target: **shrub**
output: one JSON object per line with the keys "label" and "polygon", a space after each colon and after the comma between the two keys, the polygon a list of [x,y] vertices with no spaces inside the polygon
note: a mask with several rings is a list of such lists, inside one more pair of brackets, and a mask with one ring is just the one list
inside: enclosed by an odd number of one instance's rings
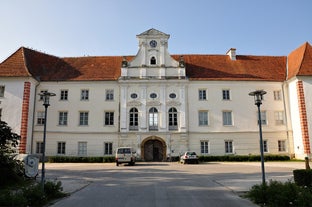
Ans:
{"label": "shrub", "polygon": [[[222,156],[199,156],[199,161],[204,162],[218,161],[222,162],[227,161],[231,162],[232,161],[239,162],[256,161],[260,161],[261,159],[260,155],[226,155]],[[289,156],[279,155],[265,155],[264,158],[265,161],[286,161],[290,160],[290,158]]]}
{"label": "shrub", "polygon": [[253,186],[250,191],[246,195],[246,197],[253,201],[253,202],[262,206],[280,207],[281,206],[286,207],[290,206],[294,206],[307,207],[312,206],[312,196],[310,188],[301,187],[292,182],[288,181],[289,182],[284,183],[277,181],[270,181],[269,184],[265,184],[257,185]]}
{"label": "shrub", "polygon": [[115,157],[113,156],[95,157],[83,157],[65,156],[51,156],[49,157],[48,158],[48,162],[55,163],[102,163],[115,162]]}
{"label": "shrub", "polygon": [[300,169],[296,170],[293,171],[294,179],[295,183],[300,186],[303,186],[312,187],[312,170]]}

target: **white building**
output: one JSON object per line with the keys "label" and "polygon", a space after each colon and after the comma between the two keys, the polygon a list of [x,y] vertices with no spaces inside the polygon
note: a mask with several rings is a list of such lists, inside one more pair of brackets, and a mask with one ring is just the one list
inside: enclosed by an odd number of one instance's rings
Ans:
{"label": "white building", "polygon": [[312,46],[307,42],[286,56],[264,56],[236,55],[236,51],[233,47],[224,55],[170,55],[168,51],[169,35],[154,29],[138,34],[139,50],[136,56],[114,56],[60,58],[22,47],[0,64],[0,118],[21,135],[20,153],[40,153],[42,149],[44,114],[44,108],[38,94],[43,91],[54,92],[56,96],[50,98],[50,106],[48,110],[46,155],[78,156],[95,156],[112,155],[116,147],[125,146],[135,147],[141,158],[147,161],[161,161],[170,156],[177,156],[187,150],[194,150],[200,155],[213,155],[236,154],[240,155],[259,154],[259,128],[257,120],[257,108],[252,97],[247,94],[252,91],[262,89],[266,91],[261,109],[265,154],[284,154],[302,158],[310,155],[310,132],[312,128],[312,99]]}

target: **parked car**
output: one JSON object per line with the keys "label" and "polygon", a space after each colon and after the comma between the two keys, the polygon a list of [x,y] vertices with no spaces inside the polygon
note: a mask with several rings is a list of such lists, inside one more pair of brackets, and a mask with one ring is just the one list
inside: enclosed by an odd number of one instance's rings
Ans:
{"label": "parked car", "polygon": [[116,166],[119,166],[119,164],[124,163],[128,163],[130,165],[134,165],[136,160],[136,153],[134,149],[130,147],[121,147],[116,149]]}
{"label": "parked car", "polygon": [[180,162],[183,164],[188,164],[192,163],[197,164],[199,163],[198,157],[196,153],[192,151],[188,151],[184,153],[180,158]]}

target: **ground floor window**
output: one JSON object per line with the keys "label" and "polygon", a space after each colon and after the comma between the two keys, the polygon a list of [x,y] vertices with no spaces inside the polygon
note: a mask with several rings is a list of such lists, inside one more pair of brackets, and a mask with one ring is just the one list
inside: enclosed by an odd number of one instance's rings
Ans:
{"label": "ground floor window", "polygon": [[201,146],[201,154],[208,154],[209,152],[209,141],[202,141],[200,142]]}
{"label": "ground floor window", "polygon": [[66,143],[64,142],[58,142],[57,153],[60,154],[66,154]]}
{"label": "ground floor window", "polygon": [[87,142],[78,142],[78,155],[81,156],[86,156],[87,154]]}
{"label": "ground floor window", "polygon": [[268,152],[268,144],[267,140],[263,140],[263,152]]}
{"label": "ground floor window", "polygon": [[43,143],[44,142],[36,142],[36,153],[43,153],[43,147],[44,149]]}
{"label": "ground floor window", "polygon": [[233,142],[234,141],[229,140],[225,141],[225,152],[226,154],[230,154],[233,153]]}
{"label": "ground floor window", "polygon": [[104,155],[112,155],[112,149],[113,143],[107,142],[108,143],[104,143]]}
{"label": "ground floor window", "polygon": [[286,141],[284,140],[278,140],[278,151],[281,152],[285,152],[286,150]]}

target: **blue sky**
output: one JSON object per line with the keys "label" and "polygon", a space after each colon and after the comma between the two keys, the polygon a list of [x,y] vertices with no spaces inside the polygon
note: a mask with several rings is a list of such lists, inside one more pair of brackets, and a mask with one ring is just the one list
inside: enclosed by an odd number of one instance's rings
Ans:
{"label": "blue sky", "polygon": [[277,56],[286,55],[307,41],[312,45],[312,0],[306,0],[52,0],[1,0],[0,5],[0,61],[2,61],[22,46],[30,48],[60,57],[94,56],[135,55],[139,46],[135,36],[149,29],[154,28],[170,35],[169,44],[169,53],[174,54],[225,54],[229,48],[237,48],[237,54],[246,55],[270,55]]}

